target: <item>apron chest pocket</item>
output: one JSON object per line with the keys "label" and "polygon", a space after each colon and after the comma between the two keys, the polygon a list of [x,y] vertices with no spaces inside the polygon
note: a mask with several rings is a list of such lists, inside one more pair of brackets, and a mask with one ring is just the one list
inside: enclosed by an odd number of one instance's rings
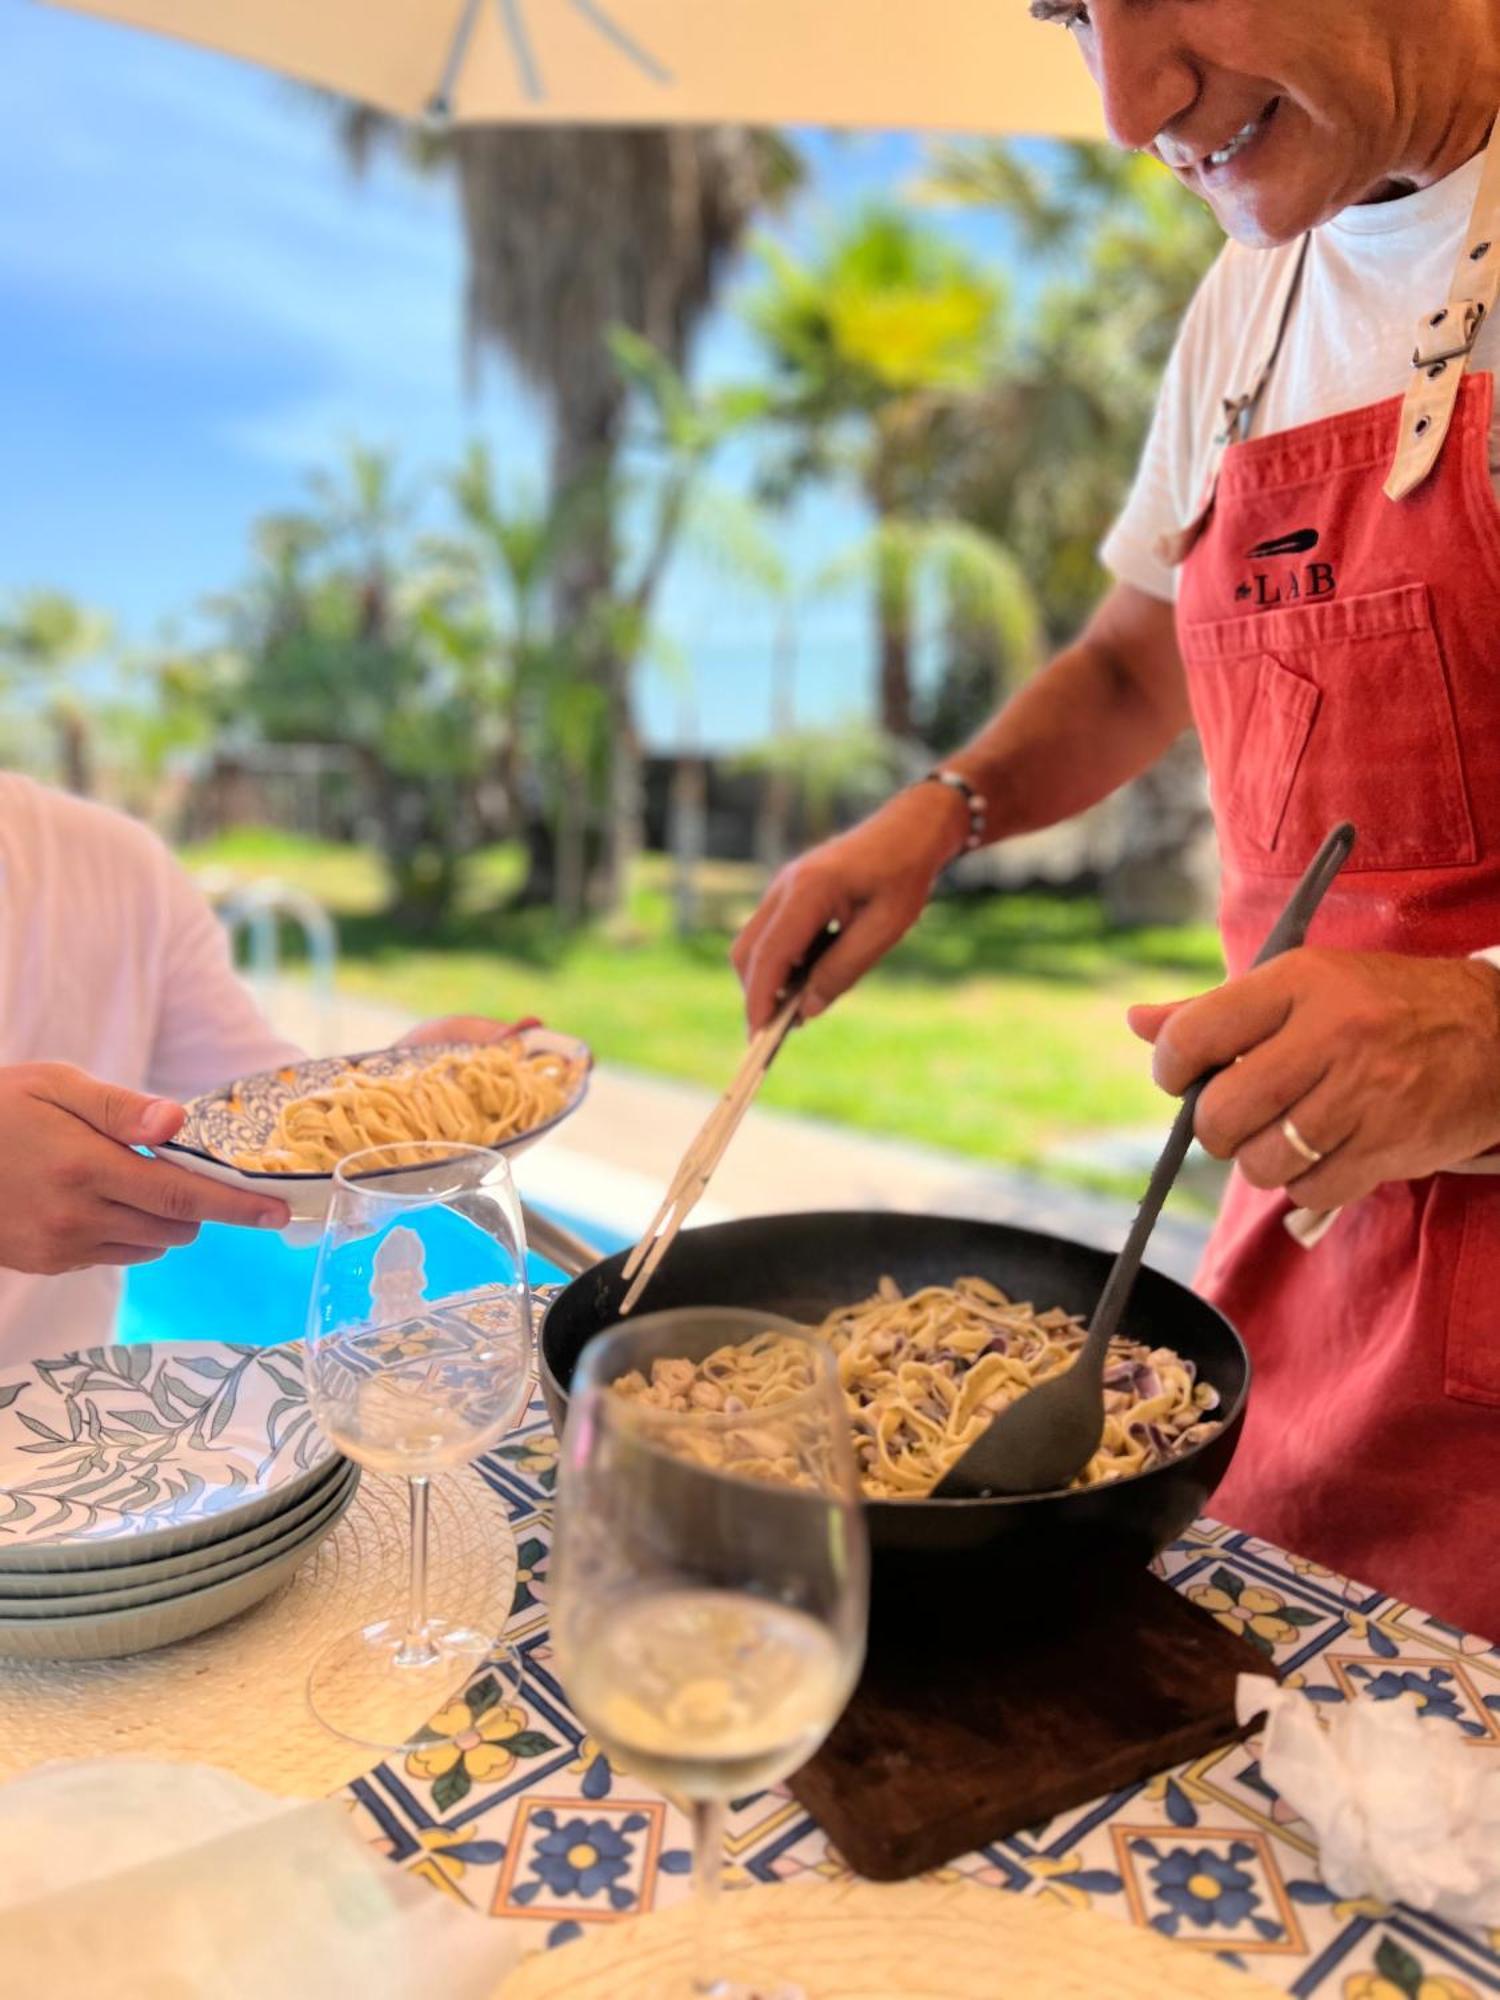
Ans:
{"label": "apron chest pocket", "polygon": [[1352,820],[1360,836],[1347,869],[1397,871],[1473,863],[1478,852],[1448,682],[1425,585],[1414,585],[1346,600],[1333,600],[1183,628],[1180,642],[1215,795],[1222,801],[1226,852],[1241,867],[1261,873],[1295,873],[1337,820]]}

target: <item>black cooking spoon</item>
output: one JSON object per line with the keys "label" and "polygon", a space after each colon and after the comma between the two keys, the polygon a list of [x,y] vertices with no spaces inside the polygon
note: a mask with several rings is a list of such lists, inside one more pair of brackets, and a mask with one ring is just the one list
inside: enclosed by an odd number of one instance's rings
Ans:
{"label": "black cooking spoon", "polygon": [[[1149,1236],[1191,1146],[1198,1100],[1219,1069],[1201,1075],[1188,1089],[1131,1228],[1109,1274],[1078,1357],[1069,1368],[1026,1392],[999,1412],[933,1489],[934,1498],[1046,1492],[1065,1488],[1098,1450],[1104,1427],[1103,1382],[1109,1346],[1135,1282]],[[1287,904],[1255,962],[1258,966],[1302,944],[1313,915],[1353,848],[1356,830],[1345,822],[1330,833]]]}

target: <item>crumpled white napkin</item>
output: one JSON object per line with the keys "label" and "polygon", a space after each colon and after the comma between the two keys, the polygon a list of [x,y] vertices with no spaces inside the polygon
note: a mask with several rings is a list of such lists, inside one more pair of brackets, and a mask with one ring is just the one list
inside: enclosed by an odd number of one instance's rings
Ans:
{"label": "crumpled white napkin", "polygon": [[1340,1897],[1372,1896],[1472,1926],[1500,1925],[1500,1759],[1474,1751],[1459,1733],[1423,1720],[1409,1703],[1358,1699],[1324,1708],[1265,1677],[1241,1675],[1237,1688],[1237,1714],[1242,1725],[1267,1713],[1260,1769],[1267,1783],[1311,1826],[1319,1841],[1321,1873],[1328,1887]]}
{"label": "crumpled white napkin", "polygon": [[520,1955],[502,1929],[380,1858],[360,1835],[342,1804],[271,1797],[231,1774],[203,1766],[123,1759],[42,1766],[0,1787],[0,1983],[6,1994],[43,1993],[56,2000],[230,2000],[328,2000],[331,1995],[358,1994],[361,2000],[488,2000]]}

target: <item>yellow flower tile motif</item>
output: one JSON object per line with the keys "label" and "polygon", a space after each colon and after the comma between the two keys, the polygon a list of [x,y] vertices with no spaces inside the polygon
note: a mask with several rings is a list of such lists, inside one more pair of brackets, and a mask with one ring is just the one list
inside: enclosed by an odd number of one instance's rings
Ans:
{"label": "yellow flower tile motif", "polygon": [[461,1764],[472,1781],[491,1782],[507,1776],[517,1761],[507,1742],[525,1729],[526,1711],[517,1704],[500,1703],[475,1720],[465,1702],[461,1700],[444,1708],[432,1719],[431,1728],[441,1740],[408,1753],[406,1768],[410,1775],[436,1781]]}
{"label": "yellow flower tile motif", "polygon": [[1316,1614],[1301,1606],[1289,1604],[1283,1595],[1263,1585],[1243,1582],[1223,1566],[1215,1569],[1207,1582],[1191,1585],[1186,1593],[1190,1600],[1212,1613],[1226,1629],[1258,1645],[1269,1654],[1279,1647],[1296,1643],[1308,1627],[1322,1622]]}
{"label": "yellow flower tile motif", "polygon": [[465,1798],[475,1784],[493,1785],[508,1777],[521,1759],[538,1757],[559,1747],[555,1739],[528,1726],[528,1714],[523,1706],[501,1698],[501,1685],[492,1673],[486,1673],[459,1698],[438,1711],[423,1733],[426,1740],[408,1753],[404,1766],[409,1776],[429,1782],[437,1809],[447,1811]]}
{"label": "yellow flower tile motif", "polygon": [[1194,1775],[1197,1769],[1219,1761],[1227,1753],[1216,1751],[1187,1770],[1162,1772],[1147,1781],[1142,1789],[1142,1798],[1154,1804],[1162,1804],[1167,1798],[1169,1787],[1173,1785],[1190,1799],[1201,1802],[1209,1795]]}
{"label": "yellow flower tile motif", "polygon": [[415,1324],[409,1327],[393,1329],[370,1337],[364,1344],[364,1352],[373,1359],[387,1361],[396,1359],[415,1360],[425,1358],[432,1349],[434,1338],[431,1329]]}
{"label": "yellow flower tile motif", "polygon": [[464,1844],[466,1835],[464,1829],[427,1828],[416,1835],[422,1854],[409,1864],[408,1872],[418,1875],[435,1887],[466,1903],[468,1899],[458,1886],[467,1871],[467,1862],[447,1850]]}
{"label": "yellow flower tile motif", "polygon": [[1106,1877],[1099,1872],[1086,1870],[1082,1856],[1076,1852],[1055,1858],[1036,1856],[1027,1861],[1028,1872],[1039,1885],[1039,1893],[1070,1908],[1085,1910],[1091,1907],[1094,1893],[1099,1893],[1106,1881],[1112,1890],[1118,1878]]}
{"label": "yellow flower tile motif", "polygon": [[1341,1989],[1341,2000],[1480,2000],[1479,1993],[1466,1981],[1447,1974],[1429,1974],[1420,1958],[1389,1936],[1382,1939],[1375,1953],[1375,1968],[1346,1976]]}
{"label": "yellow flower tile motif", "polygon": [[517,1441],[516,1455],[513,1461],[522,1472],[535,1478],[556,1464],[560,1446],[555,1433],[547,1430]]}
{"label": "yellow flower tile motif", "polygon": [[590,1734],[585,1734],[579,1743],[577,1753],[567,1768],[571,1772],[577,1774],[586,1773],[601,1756],[606,1760],[617,1775],[623,1774],[625,1768],[618,1758],[610,1754],[599,1740]]}
{"label": "yellow flower tile motif", "polygon": [[558,1439],[553,1431],[546,1429],[508,1441],[497,1448],[495,1455],[507,1468],[549,1493],[553,1483],[559,1450]]}

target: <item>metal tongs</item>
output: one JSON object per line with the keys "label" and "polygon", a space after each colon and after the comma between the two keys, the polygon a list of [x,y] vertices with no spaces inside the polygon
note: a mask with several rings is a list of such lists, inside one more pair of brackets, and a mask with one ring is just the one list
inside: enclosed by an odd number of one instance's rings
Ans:
{"label": "metal tongs", "polygon": [[712,1176],[750,1106],[769,1067],[798,1019],[810,972],[839,935],[837,926],[828,927],[816,940],[789,977],[772,1020],[753,1037],[736,1075],[688,1146],[655,1216],[626,1259],[622,1275],[629,1285],[618,1311],[622,1318],[631,1312],[662,1262],[682,1225],[701,1199]]}

